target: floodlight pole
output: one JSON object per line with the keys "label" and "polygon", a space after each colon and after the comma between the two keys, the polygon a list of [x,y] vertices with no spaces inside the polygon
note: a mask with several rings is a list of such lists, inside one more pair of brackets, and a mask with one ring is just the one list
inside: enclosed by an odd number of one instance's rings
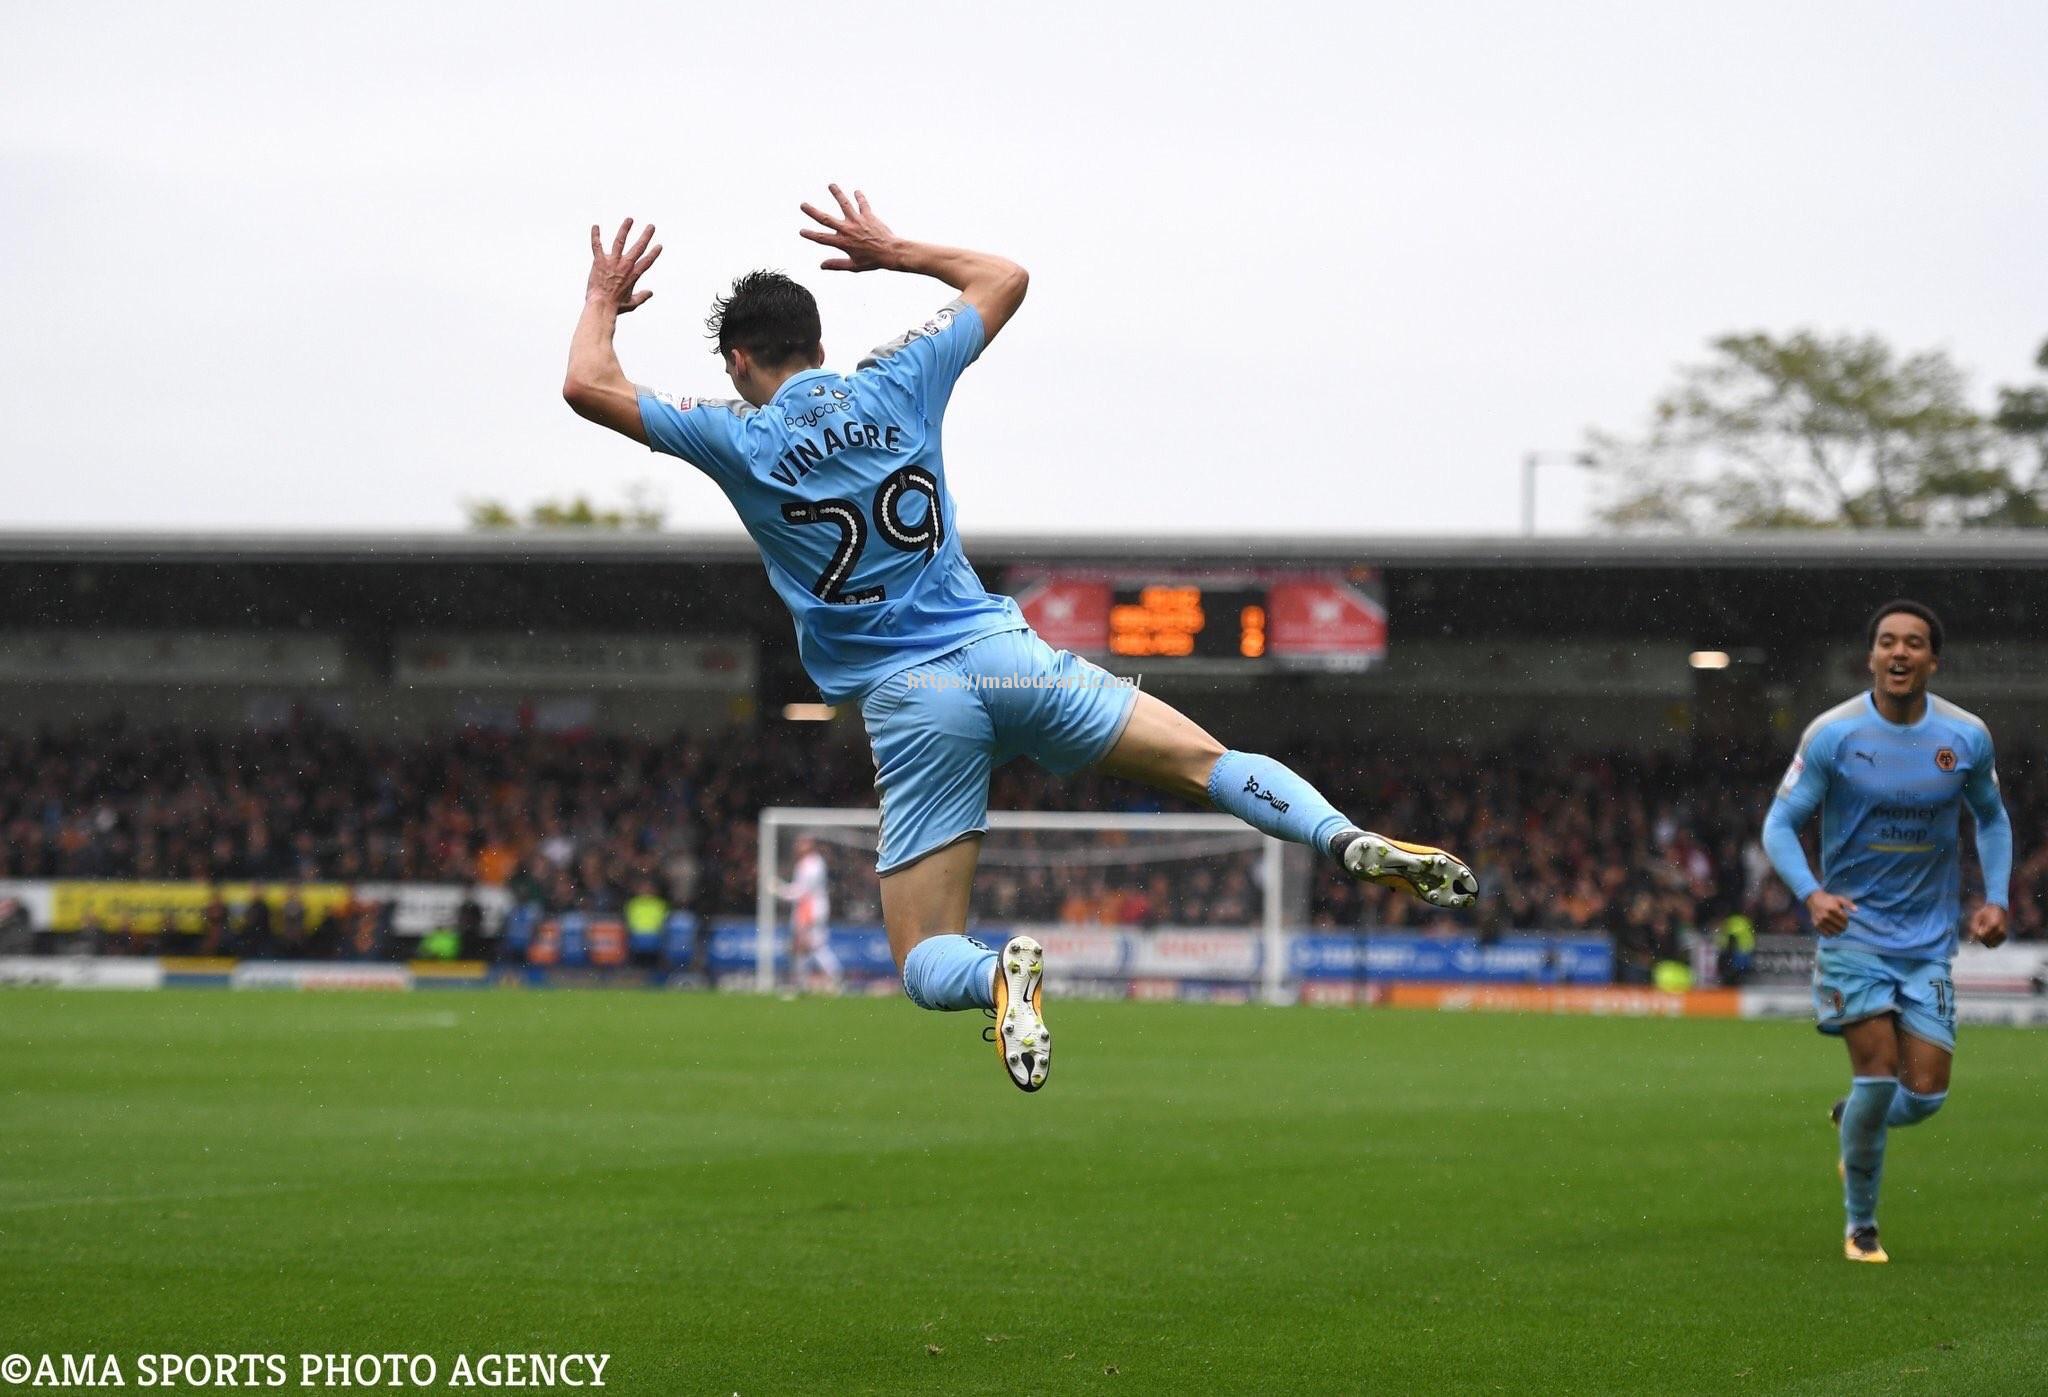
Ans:
{"label": "floodlight pole", "polygon": [[1538,467],[1544,464],[1567,463],[1589,468],[1594,462],[1589,452],[1553,450],[1549,451],[1529,451],[1524,456],[1522,465],[1521,532],[1523,537],[1533,537],[1536,532],[1536,493]]}

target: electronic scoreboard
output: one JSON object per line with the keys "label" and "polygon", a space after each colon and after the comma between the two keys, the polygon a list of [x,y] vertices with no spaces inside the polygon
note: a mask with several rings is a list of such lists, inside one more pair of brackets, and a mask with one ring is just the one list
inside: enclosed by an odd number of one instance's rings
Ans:
{"label": "electronic scoreboard", "polygon": [[1258,588],[1206,589],[1195,583],[1156,583],[1112,588],[1107,649],[1110,655],[1129,657],[1263,658],[1266,652],[1266,593]]}
{"label": "electronic scoreboard", "polygon": [[1045,566],[1011,568],[1005,580],[1031,625],[1049,644],[1105,661],[1170,660],[1178,667],[1249,671],[1261,668],[1362,669],[1385,658],[1387,621],[1380,578],[1375,570],[1278,568],[1185,571]]}

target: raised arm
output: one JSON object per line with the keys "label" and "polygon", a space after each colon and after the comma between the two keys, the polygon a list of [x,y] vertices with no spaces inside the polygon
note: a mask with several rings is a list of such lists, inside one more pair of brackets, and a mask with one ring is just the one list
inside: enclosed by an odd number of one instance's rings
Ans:
{"label": "raised arm", "polygon": [[863,192],[855,190],[851,203],[836,184],[828,187],[840,211],[836,217],[806,202],[800,208],[823,228],[800,230],[803,236],[844,254],[821,262],[823,269],[859,272],[881,269],[928,275],[958,290],[981,317],[985,342],[994,338],[1019,307],[1028,289],[1028,274],[1020,265],[997,255],[900,238],[874,215]]}
{"label": "raised arm", "polygon": [[573,335],[563,396],[579,415],[619,432],[644,445],[647,441],[635,385],[626,377],[617,357],[613,341],[617,318],[643,305],[654,293],[634,290],[637,282],[660,255],[660,245],[650,246],[655,229],[649,224],[628,251],[626,242],[634,220],[625,220],[607,251],[595,224],[591,230],[592,265],[587,284],[584,308]]}

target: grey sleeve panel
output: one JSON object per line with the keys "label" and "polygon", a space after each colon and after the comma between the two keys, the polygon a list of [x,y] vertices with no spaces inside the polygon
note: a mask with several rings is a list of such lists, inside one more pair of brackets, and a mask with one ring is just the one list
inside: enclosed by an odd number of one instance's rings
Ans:
{"label": "grey sleeve panel", "polygon": [[723,409],[742,417],[758,411],[755,406],[741,399],[714,399],[677,395],[645,385],[635,384],[636,394],[653,398],[679,412],[687,412],[695,408],[714,409]]}
{"label": "grey sleeve panel", "polygon": [[1795,751],[1803,756],[1812,740],[1824,727],[1838,720],[1859,716],[1864,700],[1864,695],[1859,693],[1856,697],[1846,700],[1827,710],[1811,721],[1802,734]]}
{"label": "grey sleeve panel", "polygon": [[1956,704],[1933,694],[1928,694],[1929,701],[1934,710],[1944,716],[1976,729],[1988,739],[1990,735],[1988,725],[1980,717]]}
{"label": "grey sleeve panel", "polygon": [[857,369],[867,369],[900,352],[919,339],[935,335],[946,329],[957,315],[968,308],[963,297],[956,297],[925,323],[874,349],[857,363]]}

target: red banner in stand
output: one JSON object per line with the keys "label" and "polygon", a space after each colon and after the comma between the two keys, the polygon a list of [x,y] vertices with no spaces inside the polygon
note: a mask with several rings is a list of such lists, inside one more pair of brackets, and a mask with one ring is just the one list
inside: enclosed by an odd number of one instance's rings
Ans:
{"label": "red banner in stand", "polygon": [[1387,651],[1388,629],[1385,609],[1365,593],[1341,580],[1322,578],[1275,579],[1269,591],[1268,652],[1276,657],[1341,655],[1371,660],[1383,659]]}
{"label": "red banner in stand", "polygon": [[1107,653],[1113,589],[1109,583],[1054,576],[1020,590],[1016,598],[1028,624],[1051,648],[1096,655]]}

